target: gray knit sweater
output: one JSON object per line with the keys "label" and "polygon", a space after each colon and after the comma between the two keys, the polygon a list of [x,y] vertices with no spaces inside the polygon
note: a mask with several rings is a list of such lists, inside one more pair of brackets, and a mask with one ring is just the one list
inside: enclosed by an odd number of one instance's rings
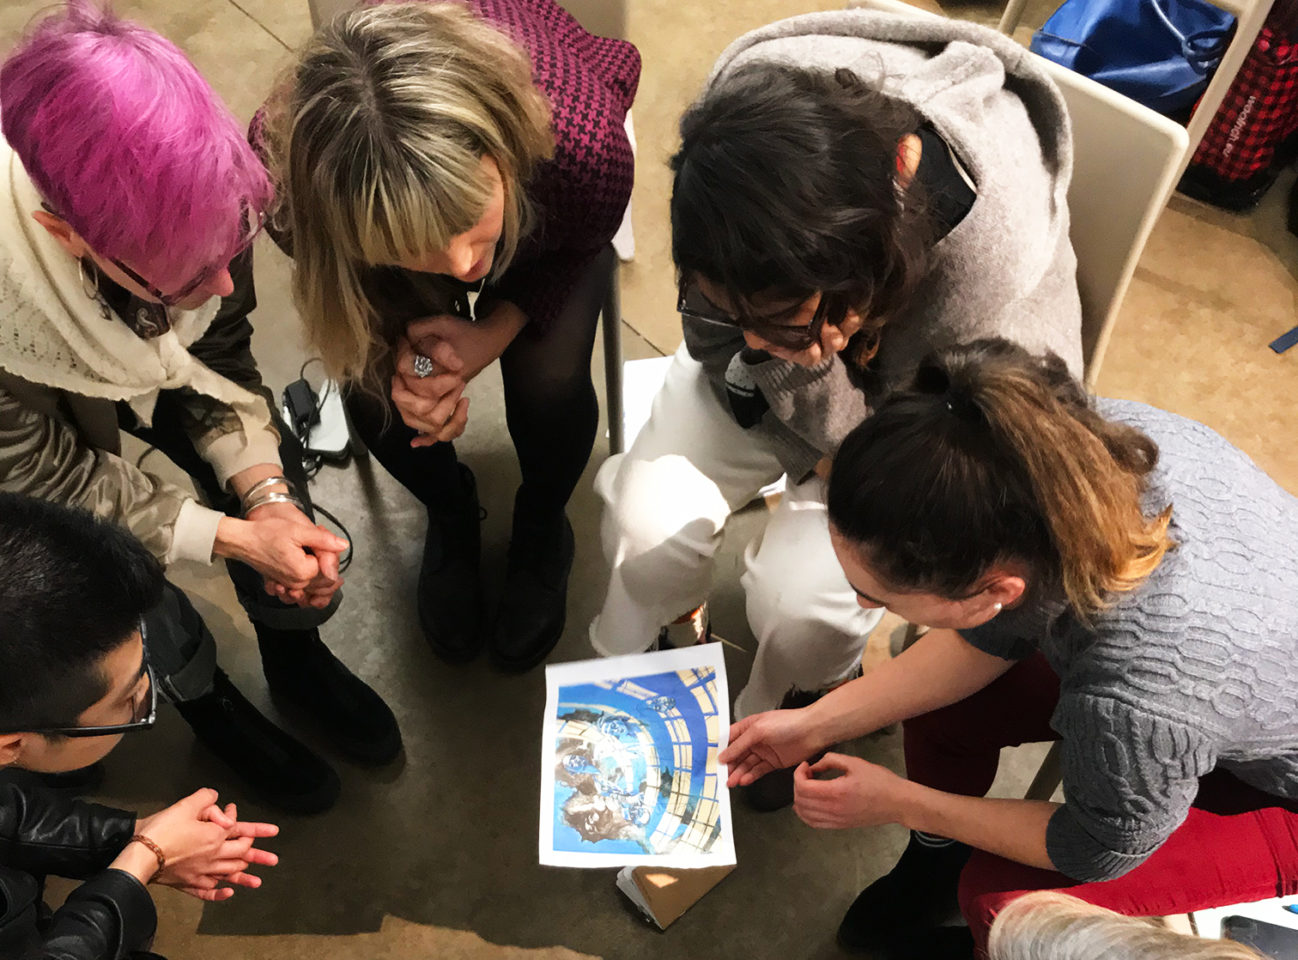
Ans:
{"label": "gray knit sweater", "polygon": [[[1068,237],[1067,191],[1072,169],[1072,149],[1061,96],[1022,46],[991,30],[958,20],[903,18],[860,10],[803,15],[780,21],[738,38],[713,67],[712,81],[734,67],[767,60],[827,71],[845,66],[916,109],[958,156],[974,182],[977,197],[967,216],[936,245],[931,269],[908,312],[885,327],[867,392],[856,387],[838,356],[809,369],[776,358],[753,364],[746,370],[771,407],[752,430],[772,444],[790,477],[802,478],[862,420],[882,395],[906,380],[924,354],[937,347],[985,336],[1003,336],[1036,351],[1051,349],[1081,373],[1080,309],[1075,279],[1076,262]],[[745,343],[736,327],[684,318],[686,348],[702,363],[725,409],[725,372]]]}
{"label": "gray knit sweater", "polygon": [[1286,492],[1222,437],[1201,424],[1138,403],[1105,399],[1098,404],[1102,415],[1138,427],[1158,443],[1161,455],[1144,502],[1147,515],[1173,504],[1170,533],[1177,544],[1147,581],[1097,616],[1092,630],[1083,629],[1060,605],[1043,604],[1006,611],[982,627],[962,632],[966,641],[991,654],[1018,660],[1040,648],[1061,679],[1061,696],[1051,723],[1063,739],[1065,805],[1051,818],[1047,834],[1048,855],[1060,871],[1084,882],[1114,878],[1141,863],[1182,823],[1197,792],[1198,778],[1219,766],[1262,791],[1298,800],[1298,499]]}

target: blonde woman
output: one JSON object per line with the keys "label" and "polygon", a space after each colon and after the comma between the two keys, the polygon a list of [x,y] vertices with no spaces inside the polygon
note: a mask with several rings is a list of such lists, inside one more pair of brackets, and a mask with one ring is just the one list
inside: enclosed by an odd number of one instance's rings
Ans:
{"label": "blonde woman", "polygon": [[409,2],[374,5],[341,16],[323,28],[304,49],[289,80],[253,131],[277,177],[282,205],[274,224],[295,260],[294,291],[312,343],[332,373],[348,382],[350,412],[362,437],[383,465],[428,507],[429,517],[417,604],[426,639],[444,661],[466,662],[480,651],[479,510],[472,472],[458,461],[452,445],[470,419],[464,386],[491,363],[501,362],[508,427],[521,463],[522,481],[516,498],[506,586],[489,645],[492,659],[502,670],[525,671],[543,660],[562,634],[574,542],[564,509],[592,450],[598,411],[589,369],[597,320],[612,264],[608,246],[629,198],[634,162],[623,126],[639,77],[639,55],[630,44],[589,35],[552,0],[474,0],[464,3]]}
{"label": "blonde woman", "polygon": [[989,942],[990,960],[1090,960],[1101,957],[1111,960],[1262,960],[1261,955],[1244,945],[1227,940],[1210,940],[1179,934],[1152,920],[1124,916],[1064,894],[1040,891],[1017,899],[1001,912],[992,927]]}

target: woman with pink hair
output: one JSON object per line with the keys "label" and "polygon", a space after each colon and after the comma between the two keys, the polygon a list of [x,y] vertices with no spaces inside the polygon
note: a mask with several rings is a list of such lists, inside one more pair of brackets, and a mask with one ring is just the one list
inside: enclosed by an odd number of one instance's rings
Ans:
{"label": "woman with pink hair", "polygon": [[[348,544],[313,522],[298,444],[279,420],[251,354],[252,244],[272,200],[272,188],[234,119],[185,56],[163,37],[81,0],[40,19],[0,67],[0,482],[1,489],[88,509],[130,529],[160,561],[227,559],[235,589],[255,628],[271,693],[298,706],[341,752],[358,761],[386,764],[401,751],[401,734],[386,703],[333,656],[317,634],[340,600],[339,557]],[[313,812],[331,807],[341,788],[332,767],[259,713],[217,668],[212,637],[182,593],[172,587],[149,619],[150,650],[161,687],[202,741],[271,802],[286,810]],[[202,494],[198,500],[121,456],[121,430],[151,443],[187,473]]]}

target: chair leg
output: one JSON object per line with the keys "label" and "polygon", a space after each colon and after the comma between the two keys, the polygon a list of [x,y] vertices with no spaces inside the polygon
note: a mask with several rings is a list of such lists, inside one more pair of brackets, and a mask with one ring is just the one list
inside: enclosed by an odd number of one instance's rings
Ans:
{"label": "chair leg", "polygon": [[1002,34],[1012,35],[1020,22],[1027,0],[1008,0],[997,28]]}
{"label": "chair leg", "polygon": [[606,389],[606,405],[610,456],[623,452],[624,441],[622,367],[622,329],[620,303],[620,287],[618,261],[614,258],[608,289],[602,312],[602,323]]}
{"label": "chair leg", "polygon": [[1062,780],[1062,770],[1061,747],[1060,742],[1053,742],[1025,795],[1025,799],[1049,801]]}

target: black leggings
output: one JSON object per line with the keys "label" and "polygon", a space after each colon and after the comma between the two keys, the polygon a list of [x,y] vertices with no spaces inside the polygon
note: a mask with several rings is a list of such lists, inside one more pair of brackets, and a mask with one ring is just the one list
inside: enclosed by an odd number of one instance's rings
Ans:
{"label": "black leggings", "polygon": [[[525,328],[500,358],[508,429],[518,455],[522,476],[519,506],[540,517],[563,511],[591,455],[598,421],[598,404],[591,376],[591,360],[598,320],[614,267],[612,247],[606,248],[587,266],[563,308],[542,335]],[[458,500],[461,488],[453,443],[411,449],[409,443],[417,433],[403,423],[389,400],[350,390],[345,400],[356,431],[382,466],[427,506],[436,507]]]}

